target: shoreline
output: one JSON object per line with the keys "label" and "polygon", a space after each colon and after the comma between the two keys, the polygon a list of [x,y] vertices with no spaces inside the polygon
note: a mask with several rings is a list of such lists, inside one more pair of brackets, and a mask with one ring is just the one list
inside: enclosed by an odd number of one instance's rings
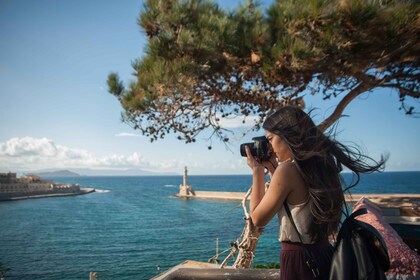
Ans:
{"label": "shoreline", "polygon": [[79,192],[59,193],[60,192],[54,193],[49,193],[32,195],[22,196],[12,197],[5,199],[0,199],[0,202],[5,201],[12,201],[30,199],[46,198],[53,197],[58,197],[71,196],[82,195],[94,192],[96,191],[95,188],[80,188]]}

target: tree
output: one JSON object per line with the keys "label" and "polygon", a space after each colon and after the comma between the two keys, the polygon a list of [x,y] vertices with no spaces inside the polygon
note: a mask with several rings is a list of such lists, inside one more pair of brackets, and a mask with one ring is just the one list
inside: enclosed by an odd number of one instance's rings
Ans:
{"label": "tree", "polygon": [[[225,11],[211,0],[147,0],[138,21],[148,37],[148,43],[145,56],[133,62],[135,80],[126,88],[117,73],[111,73],[108,78],[109,91],[119,99],[124,109],[123,119],[154,141],[172,132],[187,143],[193,142],[201,131],[210,128],[219,139],[228,143],[230,131],[221,126],[220,120],[224,118],[252,116],[256,117],[254,129],[259,129],[264,118],[270,110],[288,104],[304,107],[303,96],[308,93],[322,95],[325,100],[334,97],[342,98],[334,112],[318,126],[324,130],[336,121],[350,102],[361,94],[381,87],[393,89],[399,97],[401,110],[410,115],[418,115],[412,103],[420,97],[420,72],[419,65],[420,43],[420,6],[417,1],[399,0],[277,0],[265,11],[251,0],[232,11]],[[251,188],[243,201],[246,224],[239,241],[234,242],[232,251],[222,264],[222,268],[235,253],[239,254],[232,267],[245,268],[251,265],[261,230],[253,225],[246,207],[246,198],[251,194]]]}
{"label": "tree", "polygon": [[324,99],[338,96],[341,100],[333,113],[320,126],[325,129],[337,120],[351,101],[361,94],[380,87],[393,89],[400,99],[400,109],[411,116],[419,114],[411,104],[419,98],[420,8],[417,1],[377,0],[288,0],[276,1],[264,12],[260,6],[250,0],[233,11],[225,11],[211,0],[147,0],[137,21],[148,37],[146,54],[132,63],[135,79],[126,88],[117,73],[111,73],[108,78],[109,91],[119,99],[124,110],[123,120],[139,130],[153,141],[172,133],[188,143],[194,141],[199,133],[208,128],[213,129],[213,135],[228,143],[230,131],[222,127],[220,121],[225,118],[252,116],[256,117],[254,129],[259,129],[264,118],[271,109],[288,104],[304,106],[303,94],[322,94]]}

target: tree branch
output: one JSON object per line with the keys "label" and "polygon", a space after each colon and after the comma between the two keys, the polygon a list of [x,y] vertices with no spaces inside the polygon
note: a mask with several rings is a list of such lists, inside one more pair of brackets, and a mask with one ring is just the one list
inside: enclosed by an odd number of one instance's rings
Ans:
{"label": "tree branch", "polygon": [[324,131],[329,127],[341,117],[344,110],[350,102],[363,93],[372,87],[369,82],[361,81],[358,86],[349,92],[339,103],[336,107],[333,113],[320,124],[319,123],[318,128],[322,131]]}

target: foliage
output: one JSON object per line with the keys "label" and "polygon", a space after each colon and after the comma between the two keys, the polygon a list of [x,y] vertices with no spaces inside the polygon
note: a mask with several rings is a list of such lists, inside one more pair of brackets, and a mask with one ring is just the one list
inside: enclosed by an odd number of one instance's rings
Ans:
{"label": "foliage", "polygon": [[256,264],[254,267],[257,269],[278,269],[280,268],[280,264],[278,263],[271,263],[267,264]]}
{"label": "foliage", "polygon": [[125,87],[116,73],[110,73],[108,80],[109,91],[119,99],[124,109],[123,119],[154,141],[172,132],[187,142],[193,142],[201,131],[210,127],[221,140],[228,142],[230,132],[222,127],[221,118],[255,116],[255,129],[259,128],[263,119],[270,110],[286,104],[304,106],[303,97],[307,93],[322,94],[324,99],[339,96],[343,97],[333,114],[322,125],[327,127],[340,117],[347,104],[360,94],[380,87],[391,88],[399,95],[402,110],[409,114],[415,114],[415,108],[407,104],[419,98],[420,8],[417,1],[377,0],[276,0],[265,11],[257,4],[250,0],[233,11],[226,11],[210,0],[147,0],[137,22],[148,37],[146,54],[132,63],[136,80]]}

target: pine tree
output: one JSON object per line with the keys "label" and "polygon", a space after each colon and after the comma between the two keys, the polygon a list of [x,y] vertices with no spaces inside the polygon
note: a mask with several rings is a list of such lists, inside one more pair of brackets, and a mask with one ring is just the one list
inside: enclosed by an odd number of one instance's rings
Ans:
{"label": "pine tree", "polygon": [[324,130],[339,118],[348,104],[356,97],[363,93],[380,87],[393,89],[400,99],[400,109],[411,115],[417,114],[414,107],[408,104],[419,98],[419,52],[420,6],[417,1],[377,0],[287,0],[275,1],[265,10],[253,1],[249,0],[232,11],[224,10],[210,0],[147,0],[137,21],[149,39],[145,55],[133,63],[135,80],[125,87],[116,73],[111,73],[108,79],[109,91],[119,99],[124,109],[123,119],[154,141],[171,133],[177,134],[179,139],[189,142],[195,141],[197,135],[206,128],[212,128],[215,135],[224,141],[229,141],[229,131],[220,126],[220,118],[258,116],[254,129],[258,129],[269,110],[289,103],[304,107],[303,94],[322,94],[324,99],[338,96],[341,100],[335,111],[320,125]]}
{"label": "pine tree", "polygon": [[[118,98],[124,108],[123,119],[154,141],[171,133],[177,134],[179,139],[192,143],[201,131],[210,128],[219,139],[229,142],[229,131],[220,126],[220,118],[242,117],[252,115],[258,118],[254,128],[258,130],[268,111],[287,104],[304,107],[304,93],[321,94],[325,100],[336,96],[340,101],[334,112],[319,126],[325,130],[341,116],[346,106],[355,98],[361,94],[381,87],[393,89],[399,95],[400,109],[409,115],[419,114],[409,104],[420,97],[420,72],[419,65],[420,43],[420,6],[417,1],[397,0],[276,0],[264,11],[258,4],[251,0],[232,11],[226,11],[210,0],[147,0],[137,21],[149,39],[145,55],[133,63],[135,80],[125,87],[116,73],[111,73],[108,78],[109,92]],[[223,262],[222,267],[237,252],[238,256],[232,267],[245,268],[251,265],[261,230],[253,225],[248,213],[245,196],[243,201],[246,223],[243,233],[235,248]]]}

